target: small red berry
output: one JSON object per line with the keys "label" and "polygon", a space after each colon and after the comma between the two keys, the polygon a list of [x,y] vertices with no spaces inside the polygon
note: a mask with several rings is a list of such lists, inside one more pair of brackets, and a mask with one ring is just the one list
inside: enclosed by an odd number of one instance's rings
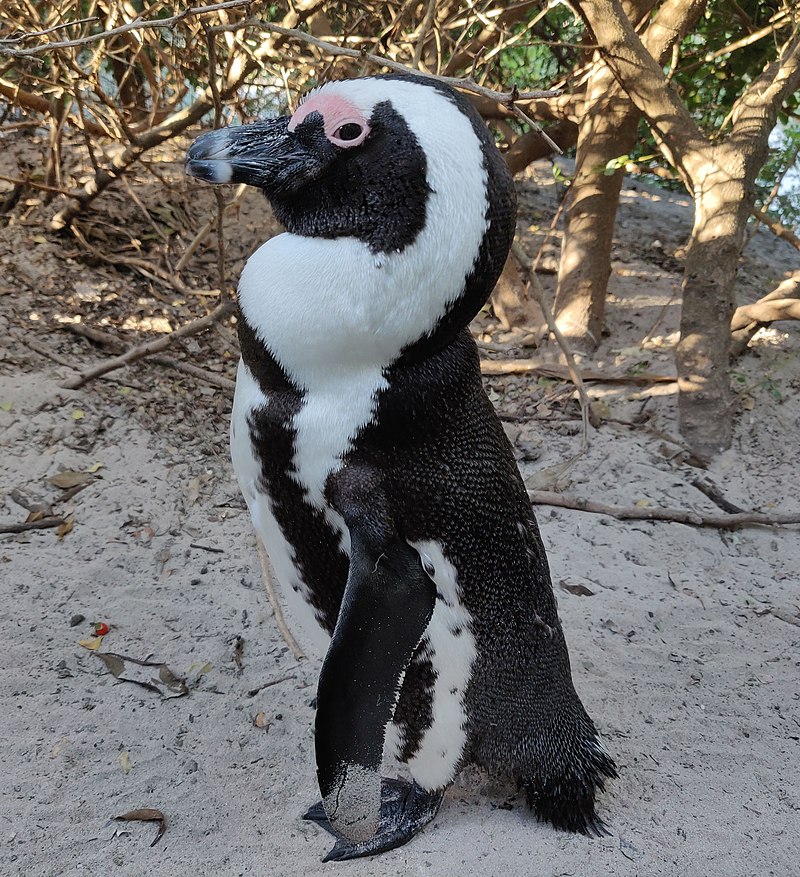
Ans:
{"label": "small red berry", "polygon": [[108,633],[110,629],[109,625],[104,622],[95,622],[93,624],[95,635],[100,636],[104,636]]}

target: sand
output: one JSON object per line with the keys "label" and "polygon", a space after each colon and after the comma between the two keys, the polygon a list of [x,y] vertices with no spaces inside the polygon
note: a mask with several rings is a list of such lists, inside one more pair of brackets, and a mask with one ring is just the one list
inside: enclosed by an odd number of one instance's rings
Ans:
{"label": "sand", "polygon": [[[0,524],[24,520],[26,513],[9,495],[14,487],[53,502],[62,492],[45,480],[60,471],[95,469],[95,481],[62,506],[75,513],[73,530],[59,539],[53,529],[0,537],[0,622],[4,657],[0,679],[0,874],[10,875],[221,875],[564,875],[738,877],[797,874],[800,867],[800,606],[800,541],[797,528],[749,528],[728,532],[669,523],[627,522],[566,509],[537,508],[579,692],[621,769],[598,805],[611,833],[600,840],[567,835],[535,822],[514,790],[472,768],[458,778],[435,821],[405,847],[373,859],[322,865],[329,837],[299,816],[317,797],[312,732],[317,660],[295,661],[277,631],[265,593],[252,531],[227,458],[227,395],[148,364],[71,392],[58,387],[70,370],[24,346],[34,336],[79,367],[103,356],[66,337],[38,334],[29,314],[44,309],[40,281],[73,286],[92,269],[64,263],[9,243],[0,245],[5,295],[0,295],[0,328],[9,341],[0,365]],[[527,412],[531,399],[542,420],[509,424],[509,433],[531,459],[521,465],[531,484],[621,505],[641,504],[720,511],[691,481],[711,479],[730,501],[746,509],[797,511],[800,507],[796,446],[800,416],[797,326],[782,323],[736,366],[742,403],[733,447],[704,470],[689,466],[676,437],[674,384],[655,388],[594,386],[604,421],[592,434],[589,450],[562,473],[558,468],[581,450],[573,401],[565,406],[528,378],[493,378],[486,382],[501,412]],[[653,371],[670,371],[680,278],[673,254],[692,221],[688,199],[638,187],[624,192],[609,306],[610,335],[594,362],[620,369],[642,361]],[[78,644],[95,620],[112,626],[100,650],[164,663],[189,682],[189,694],[174,699],[114,678],[96,656]],[[752,302],[798,263],[797,251],[759,231],[749,248],[740,298]],[[164,812],[167,832],[154,846],[157,824],[113,821],[113,817],[144,806]],[[553,199],[546,191],[523,198],[532,225]],[[623,423],[644,408],[648,422],[634,427]],[[647,345],[640,340],[661,313],[662,319]]]}

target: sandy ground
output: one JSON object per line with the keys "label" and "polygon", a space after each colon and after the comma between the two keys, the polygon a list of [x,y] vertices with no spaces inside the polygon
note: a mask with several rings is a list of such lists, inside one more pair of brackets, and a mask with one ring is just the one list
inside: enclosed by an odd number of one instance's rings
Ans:
{"label": "sandy ground", "polygon": [[[638,523],[542,506],[537,513],[550,561],[578,689],[621,769],[599,805],[611,834],[599,840],[567,835],[535,822],[513,790],[475,770],[466,771],[450,791],[436,821],[406,847],[375,859],[322,866],[329,838],[299,816],[316,798],[312,727],[317,661],[296,662],[278,634],[264,590],[251,529],[226,456],[228,399],[224,393],[146,364],[71,392],[57,385],[70,371],[24,346],[26,335],[82,365],[103,355],[72,339],[35,333],[43,276],[55,287],[79,284],[88,270],[4,245],[0,327],[9,343],[0,363],[0,524],[24,520],[26,513],[9,495],[13,488],[55,503],[63,492],[46,481],[61,470],[95,470],[95,481],[58,509],[74,513],[74,528],[60,540],[52,529],[0,537],[0,617],[4,658],[0,675],[0,872],[4,875],[317,875],[610,875],[740,877],[796,874],[800,857],[800,608],[798,604],[800,545],[797,528],[751,528],[729,533],[668,523]],[[733,448],[704,471],[688,465],[674,436],[674,384],[656,389],[593,387],[603,418],[587,453],[561,472],[580,447],[573,402],[528,378],[492,378],[487,383],[498,409],[538,419],[508,424],[532,484],[612,503],[661,505],[719,511],[691,482],[699,476],[712,480],[731,502],[748,509],[799,509],[796,439],[800,425],[800,342],[796,328],[784,323],[737,366],[742,405]],[[610,336],[595,360],[603,366],[670,371],[680,277],[673,256],[691,221],[688,201],[640,188],[624,193],[609,315]],[[114,678],[96,656],[78,644],[96,620],[112,625],[101,651],[162,661],[190,682],[188,695],[171,699]],[[742,300],[754,300],[797,264],[797,251],[758,232],[741,283]],[[145,806],[165,813],[167,830],[155,847],[156,824],[112,822],[112,817]],[[525,194],[526,223],[547,224],[553,194]],[[622,422],[644,412],[649,419],[634,428]],[[241,669],[235,661],[235,638],[241,637]],[[640,342],[661,316],[650,341]]]}

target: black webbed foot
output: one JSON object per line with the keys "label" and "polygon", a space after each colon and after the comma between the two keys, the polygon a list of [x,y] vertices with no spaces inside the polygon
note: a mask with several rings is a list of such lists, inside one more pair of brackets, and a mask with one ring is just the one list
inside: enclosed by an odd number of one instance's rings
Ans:
{"label": "black webbed foot", "polygon": [[367,841],[355,843],[346,839],[330,825],[321,802],[314,805],[303,815],[304,819],[317,823],[337,839],[334,846],[322,862],[346,860],[374,855],[402,846],[436,816],[444,796],[444,791],[427,792],[417,785],[394,779],[383,779],[381,787],[381,811],[379,827],[375,835]]}

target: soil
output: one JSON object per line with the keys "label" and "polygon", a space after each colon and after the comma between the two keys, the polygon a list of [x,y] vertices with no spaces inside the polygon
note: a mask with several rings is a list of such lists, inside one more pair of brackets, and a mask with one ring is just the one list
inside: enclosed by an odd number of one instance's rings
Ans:
{"label": "soil", "polygon": [[[0,526],[22,522],[37,503],[69,520],[66,526],[0,536],[0,618],[4,656],[0,685],[0,873],[11,875],[259,875],[510,874],[746,877],[795,874],[800,856],[800,621],[798,528],[751,527],[728,532],[669,523],[632,522],[541,505],[537,511],[570,648],[576,686],[620,768],[598,805],[610,833],[599,839],[565,835],[535,821],[515,790],[473,768],[460,774],[434,823],[405,847],[368,861],[322,865],[330,838],[299,817],[316,798],[312,727],[318,660],[295,660],[276,629],[244,505],[226,453],[230,392],[146,359],[72,392],[59,386],[66,378],[112,354],[63,328],[76,320],[118,335],[128,344],[150,339],[208,311],[218,298],[179,292],[113,261],[121,254],[164,265],[174,260],[214,209],[208,191],[181,181],[176,157],[164,153],[156,166],[169,191],[149,175],[134,181],[141,209],[122,186],[105,194],[81,227],[101,254],[90,258],[74,239],[50,234],[41,193],[26,191],[0,231],[0,473]],[[734,369],[740,409],[733,448],[700,469],[675,434],[675,385],[592,384],[593,426],[583,455],[578,406],[571,385],[523,375],[485,380],[517,451],[527,484],[613,504],[720,510],[693,482],[711,482],[734,504],[748,510],[798,511],[800,499],[795,447],[800,421],[800,338],[795,325],[784,323],[762,332]],[[623,374],[672,373],[680,290],[680,250],[692,222],[689,199],[637,183],[623,190],[608,308],[608,338],[587,365]],[[740,302],[756,300],[799,264],[796,250],[759,229],[747,249],[739,284]],[[92,635],[92,621],[110,625],[99,651],[164,663],[188,683],[187,695],[121,681],[80,641]],[[247,252],[276,229],[263,200],[249,193],[226,223],[228,275],[235,277]],[[521,184],[520,232],[530,253],[540,244],[558,202],[548,167],[540,165]],[[232,324],[228,321],[168,354],[233,380],[237,354]],[[182,280],[205,291],[218,286],[213,233],[187,268]],[[39,135],[22,131],[5,137],[0,173],[18,176],[17,158],[40,149]],[[157,823],[113,821],[136,808],[156,808],[166,816],[166,831],[156,844]],[[473,325],[480,339],[509,342],[489,314]],[[79,493],[47,480],[63,472],[89,473],[64,477]],[[531,354],[510,344],[506,356]]]}

